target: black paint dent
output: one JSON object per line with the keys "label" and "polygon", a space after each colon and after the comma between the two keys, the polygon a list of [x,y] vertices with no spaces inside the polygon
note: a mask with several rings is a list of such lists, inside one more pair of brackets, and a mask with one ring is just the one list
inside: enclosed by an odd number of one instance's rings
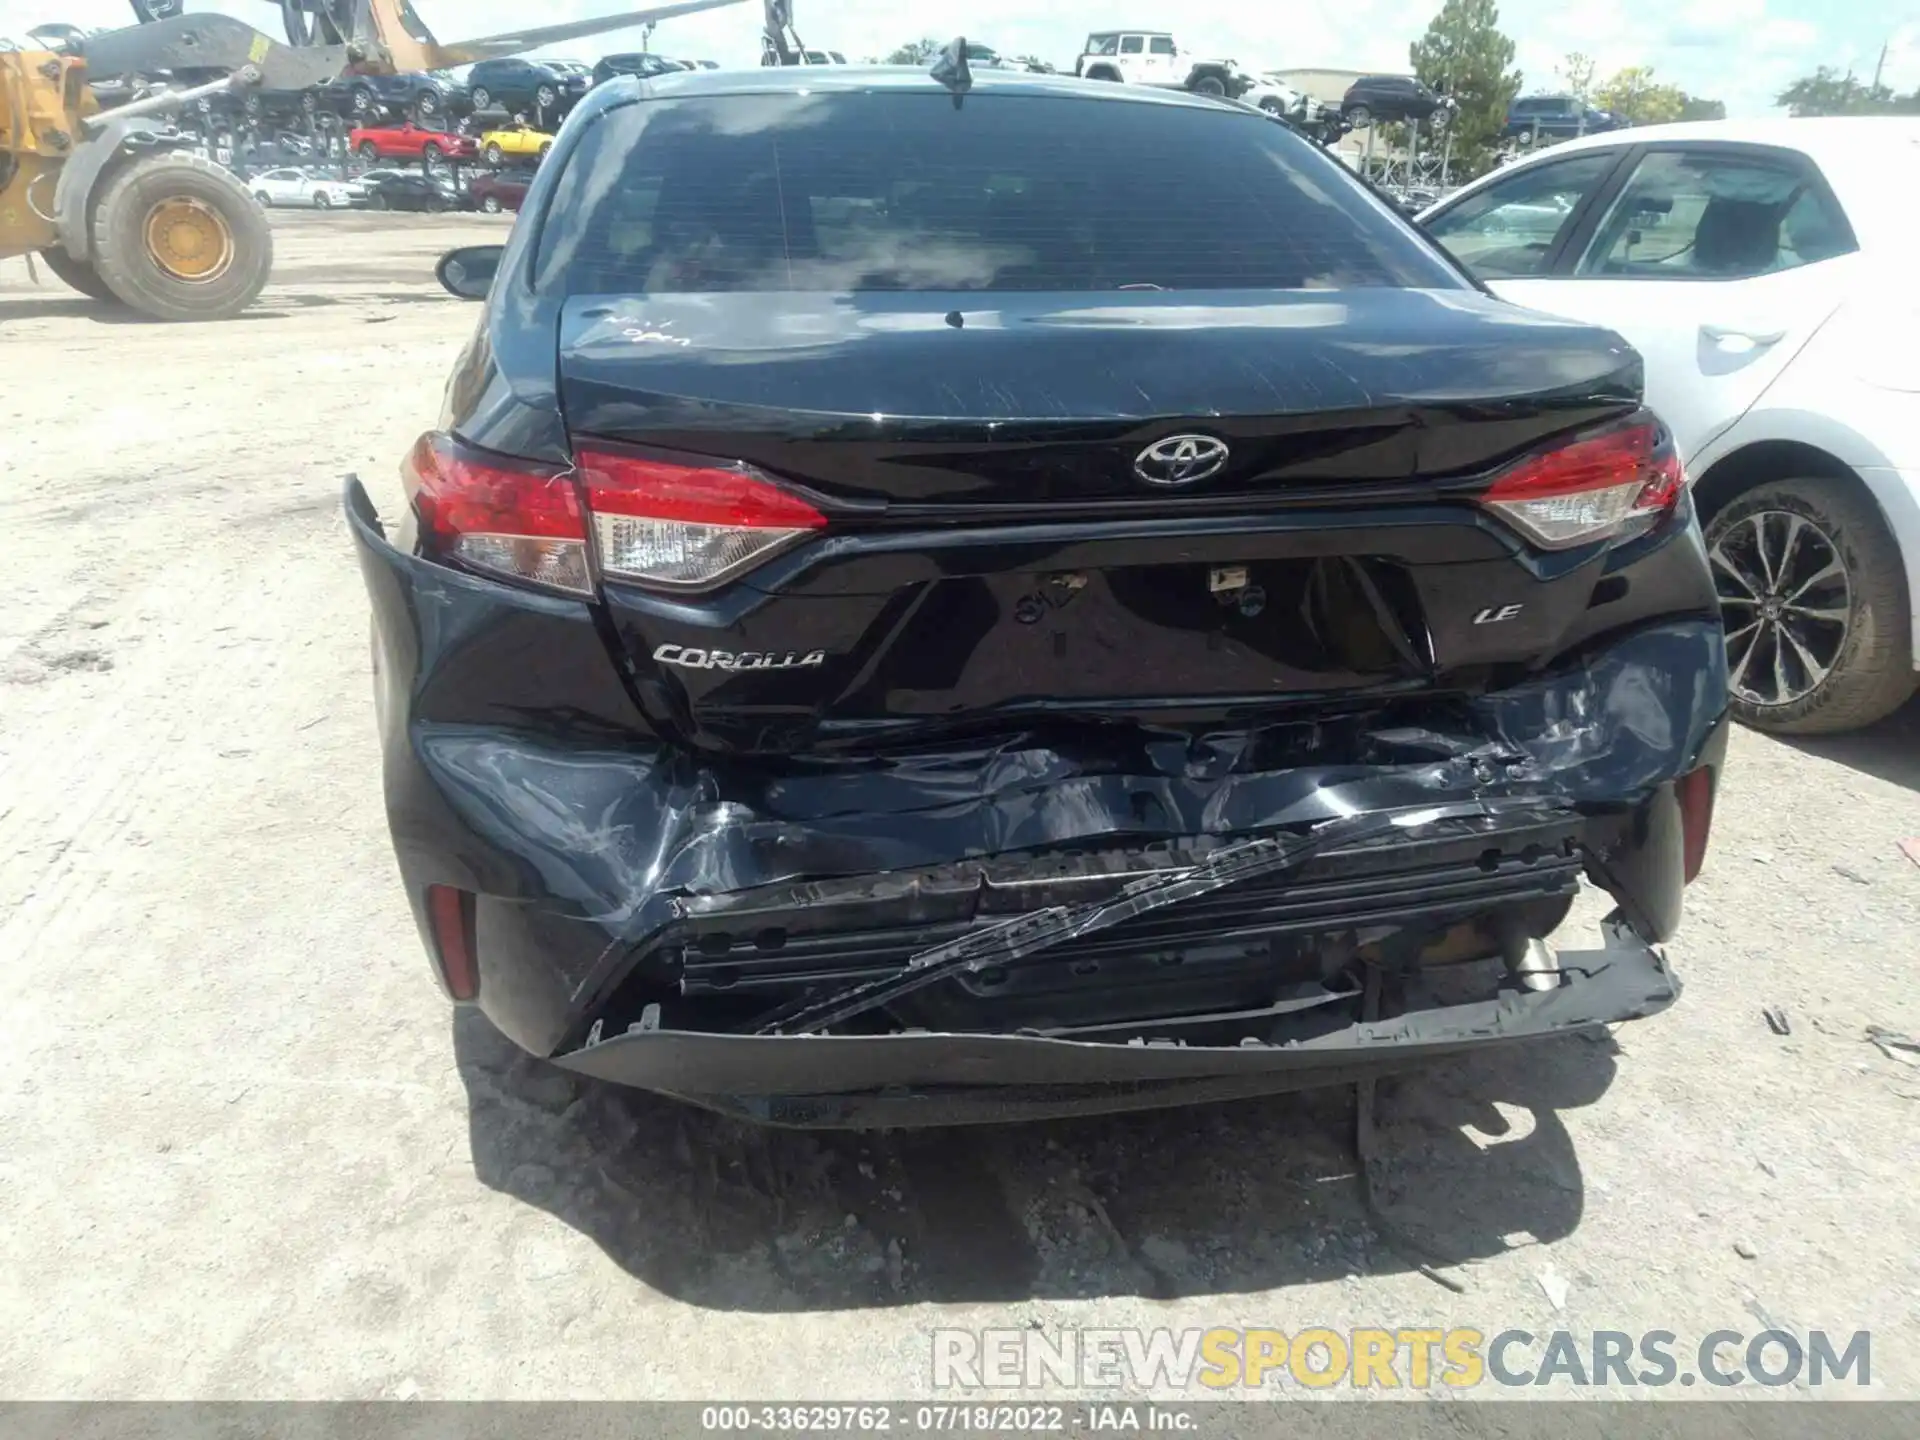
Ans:
{"label": "black paint dent", "polygon": [[1591,863],[1650,941],[1672,932],[1681,884],[1677,832],[1649,807],[1670,805],[1671,782],[1724,748],[1725,658],[1718,624],[1703,618],[1635,629],[1542,675],[1482,694],[1384,701],[1341,714],[1194,729],[1030,723],[985,736],[861,756],[792,757],[786,762],[706,760],[666,737],[631,701],[585,603],[540,596],[447,571],[393,550],[357,488],[348,503],[374,610],[388,802],[401,869],[417,911],[429,883],[477,890],[482,1009],[514,1040],[539,1054],[561,1049],[647,957],[648,946],[702,897],[860,877],[912,876],[958,862],[1024,854],[1061,857],[1153,842],[1180,846],[1464,799],[1529,800],[1582,819]]}

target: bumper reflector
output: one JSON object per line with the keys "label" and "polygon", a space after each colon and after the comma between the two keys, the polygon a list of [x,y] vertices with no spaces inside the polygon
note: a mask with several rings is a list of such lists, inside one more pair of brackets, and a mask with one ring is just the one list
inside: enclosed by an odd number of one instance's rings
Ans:
{"label": "bumper reflector", "polygon": [[1676,797],[1681,811],[1685,882],[1692,883],[1702,871],[1712,825],[1714,798],[1714,772],[1710,767],[1702,766],[1681,777],[1676,783]]}
{"label": "bumper reflector", "polygon": [[476,953],[473,941],[473,906],[471,893],[449,886],[431,885],[427,887],[428,916],[435,942],[436,958],[449,993],[455,1000],[470,1001],[477,997],[479,982]]}

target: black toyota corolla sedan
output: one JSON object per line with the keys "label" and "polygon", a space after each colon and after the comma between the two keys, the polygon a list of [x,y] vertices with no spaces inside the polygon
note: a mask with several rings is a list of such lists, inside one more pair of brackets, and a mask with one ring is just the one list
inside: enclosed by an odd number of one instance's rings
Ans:
{"label": "black toyota corolla sedan", "polygon": [[[568,1068],[778,1124],[937,1124],[1162,1105],[1342,1082],[1465,1050],[1655,1014],[1678,995],[1662,951],[1706,850],[1728,702],[1719,609],[1681,471],[1620,338],[1493,300],[1330,157],[1272,118],[1203,96],[999,72],[963,76],[836,68],[618,78],[592,90],[560,134],[508,243],[449,254],[441,280],[483,306],[435,427],[403,463],[410,507],[387,526],[356,482],[346,503],[371,599],[386,798],[403,884],[440,983],[527,1050]],[[1584,876],[1617,905],[1589,949],[1550,944]]]}

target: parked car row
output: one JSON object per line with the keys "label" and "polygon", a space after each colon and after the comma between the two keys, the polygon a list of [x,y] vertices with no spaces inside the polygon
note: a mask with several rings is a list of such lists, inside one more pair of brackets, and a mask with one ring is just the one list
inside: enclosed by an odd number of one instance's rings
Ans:
{"label": "parked car row", "polygon": [[[576,61],[516,57],[479,61],[462,76],[442,70],[392,74],[350,74],[305,90],[259,90],[201,98],[193,108],[203,125],[280,126],[297,129],[380,126],[393,119],[434,131],[471,132],[473,121],[520,115],[553,129],[592,87],[620,74],[653,75],[711,66],[711,62],[684,61],[640,51],[607,56],[592,66]],[[220,72],[183,69],[172,72],[173,83],[186,86],[214,79]],[[104,98],[129,100],[137,97],[132,93]]]}
{"label": "parked car row", "polygon": [[482,173],[462,179],[447,171],[377,167],[348,178],[319,167],[284,166],[254,171],[241,177],[248,190],[263,208],[348,209],[357,208],[434,213],[473,209],[487,213],[518,212],[531,178],[514,172]]}
{"label": "parked car row", "polygon": [[471,136],[402,121],[399,125],[371,126],[353,130],[347,139],[350,151],[363,159],[415,159],[430,167],[443,162],[482,159],[496,170],[511,161],[540,161],[552,148],[554,135],[522,122],[506,124]]}

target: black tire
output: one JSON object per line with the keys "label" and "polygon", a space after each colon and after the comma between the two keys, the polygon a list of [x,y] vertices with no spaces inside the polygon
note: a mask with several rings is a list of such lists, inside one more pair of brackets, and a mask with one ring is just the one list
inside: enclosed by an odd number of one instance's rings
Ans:
{"label": "black tire", "polygon": [[108,287],[91,264],[73,259],[61,245],[39,252],[39,257],[53,274],[70,287],[91,299],[117,302],[118,298]]}
{"label": "black tire", "polygon": [[[189,153],[174,151],[133,160],[108,175],[92,215],[94,263],[107,287],[130,307],[157,318],[175,321],[200,321],[230,318],[252,304],[266,284],[272,269],[273,247],[270,225],[241,183],[222,167]],[[214,213],[225,228],[232,253],[224,269],[202,281],[181,279],[163,268],[147,245],[147,224],[152,209],[170,199],[182,199]]]}
{"label": "black tire", "polygon": [[384,194],[376,193],[369,198],[369,208],[380,211],[386,211],[390,209],[390,202]]}
{"label": "black tire", "polygon": [[1373,115],[1369,107],[1364,105],[1355,105],[1343,110],[1343,117],[1350,128],[1357,130],[1366,128],[1373,123]]}
{"label": "black tire", "polygon": [[441,108],[438,95],[427,89],[417,96],[414,107],[416,118],[423,120],[430,120],[438,116]]}
{"label": "black tire", "polygon": [[[1726,554],[1762,512],[1783,512],[1812,526],[1845,568],[1847,595],[1845,634],[1828,674],[1809,692],[1784,704],[1760,704],[1736,694],[1731,705],[1736,718],[1754,729],[1782,735],[1834,734],[1866,727],[1898,710],[1916,691],[1910,616],[1901,553],[1873,499],[1853,481],[1811,476],[1766,483],[1735,497],[1711,517],[1707,527],[1708,549]],[[1751,608],[1731,603],[1724,608],[1731,634]],[[1730,670],[1747,650],[1730,640]],[[1724,596],[1730,593],[1722,563],[1714,566]]]}
{"label": "black tire", "polygon": [[482,199],[480,208],[484,213],[493,214],[501,213],[503,207],[501,201],[497,196],[489,194]]}
{"label": "black tire", "polygon": [[1224,97],[1226,93],[1225,83],[1216,75],[1208,74],[1200,77],[1192,83],[1190,88],[1194,93],[1216,97]]}
{"label": "black tire", "polygon": [[315,192],[314,201],[315,208],[322,210],[327,210],[331,208],[332,202],[326,191]]}
{"label": "black tire", "polygon": [[536,106],[543,112],[550,110],[558,103],[558,93],[552,85],[543,84],[537,87],[534,98]]}
{"label": "black tire", "polygon": [[351,92],[351,101],[354,112],[358,115],[364,116],[370,114],[375,108],[375,101],[371,88],[364,86],[356,86]]}
{"label": "black tire", "polygon": [[445,159],[445,149],[435,142],[426,142],[422,149],[422,165],[424,170],[430,170]]}
{"label": "black tire", "polygon": [[1091,80],[1118,83],[1122,81],[1122,77],[1117,70],[1109,66],[1098,66],[1089,68],[1086,77]]}
{"label": "black tire", "polygon": [[553,146],[552,141],[547,141],[539,147],[536,158],[540,161],[544,161],[552,150]]}
{"label": "black tire", "polygon": [[501,168],[504,160],[504,153],[501,146],[496,142],[488,144],[485,151],[485,158],[488,165],[495,169]]}
{"label": "black tire", "polygon": [[273,202],[271,197],[266,191],[258,191],[253,193],[255,201],[263,208],[271,208]]}
{"label": "black tire", "polygon": [[358,149],[359,155],[364,159],[373,160],[378,158],[378,145],[374,142],[370,140],[362,142]]}
{"label": "black tire", "polygon": [[474,110],[478,111],[490,108],[492,99],[491,93],[483,86],[472,88],[470,98]]}

